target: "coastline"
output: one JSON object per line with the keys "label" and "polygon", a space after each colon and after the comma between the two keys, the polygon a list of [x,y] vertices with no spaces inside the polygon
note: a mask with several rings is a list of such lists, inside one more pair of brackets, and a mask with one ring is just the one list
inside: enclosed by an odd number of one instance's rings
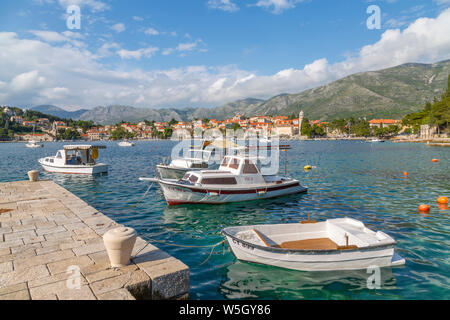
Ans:
{"label": "coastline", "polygon": [[[419,138],[412,138],[397,136],[398,137],[387,138],[384,140],[396,143],[423,143],[432,146],[441,146],[450,147],[450,138],[429,138],[425,139]],[[347,141],[369,141],[374,137],[332,137],[310,138],[305,138],[292,137],[288,138],[280,138],[280,140],[285,141]],[[87,143],[111,141],[110,142],[120,141],[118,140],[80,140],[72,141],[60,140],[58,141],[42,141],[43,143],[64,142],[82,142]],[[170,139],[136,139],[137,142],[142,141],[173,141]],[[29,141],[0,141],[0,143],[26,143]]]}

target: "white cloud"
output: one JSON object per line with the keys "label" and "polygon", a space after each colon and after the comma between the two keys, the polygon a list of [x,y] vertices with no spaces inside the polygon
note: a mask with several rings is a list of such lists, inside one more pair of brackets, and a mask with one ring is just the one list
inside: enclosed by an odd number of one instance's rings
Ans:
{"label": "white cloud", "polygon": [[145,34],[150,35],[159,35],[159,33],[156,29],[152,28],[147,28],[144,32]]}
{"label": "white cloud", "polygon": [[144,18],[137,16],[133,16],[133,20],[138,21],[143,21],[144,19]]}
{"label": "white cloud", "polygon": [[123,49],[117,51],[117,54],[123,59],[135,59],[139,60],[143,56],[148,58],[150,57],[159,50],[158,48],[154,47],[150,47],[146,48],[142,48],[134,51],[131,51]]}
{"label": "white cloud", "polygon": [[84,43],[74,39],[81,39],[84,37],[81,34],[68,31],[67,31],[60,33],[52,31],[40,30],[30,30],[29,32],[33,34],[37,37],[47,42],[53,43],[66,42],[70,43],[75,46],[80,47],[84,46]]}
{"label": "white cloud", "polygon": [[28,72],[22,73],[14,77],[11,82],[11,89],[14,91],[23,91],[32,89],[40,86],[45,83],[45,78],[40,76],[39,77],[39,72],[37,70],[33,70]]}
{"label": "white cloud", "polygon": [[234,3],[230,0],[209,0],[207,4],[209,8],[213,9],[217,9],[229,12],[234,12],[240,9],[239,8],[235,3]]}
{"label": "white cloud", "polygon": [[180,42],[176,48],[177,51],[191,51],[195,50],[198,46],[199,44],[203,44],[203,41],[200,39],[198,39],[193,42],[181,43]]}
{"label": "white cloud", "polygon": [[102,1],[96,0],[58,0],[59,4],[64,8],[66,8],[71,5],[77,5],[81,7],[86,7],[90,8],[93,12],[99,12],[104,11],[110,9],[110,6]]}
{"label": "white cloud", "polygon": [[303,0],[260,0],[254,5],[269,10],[273,13],[277,14],[281,13],[285,10],[291,9],[295,7],[297,3],[305,1]]}
{"label": "white cloud", "polygon": [[[326,58],[320,58],[301,68],[288,68],[269,75],[263,75],[233,66],[193,66],[163,70],[146,71],[138,68],[130,70],[117,70],[100,63],[99,55],[78,47],[66,46],[64,42],[52,42],[19,38],[16,33],[0,32],[0,98],[3,104],[22,105],[50,103],[63,106],[71,106],[94,107],[98,105],[119,104],[134,104],[140,107],[159,107],[207,106],[216,105],[247,97],[267,98],[280,93],[296,93],[334,80],[356,72],[382,69],[409,62],[432,62],[450,58],[450,9],[447,9],[436,18],[419,18],[403,30],[395,29],[385,31],[377,42],[362,47],[356,55],[330,65]],[[109,52],[113,49],[124,59],[140,59],[151,56],[159,49],[151,47],[131,51],[122,49],[115,43],[107,43],[103,49]],[[178,49],[190,50],[194,46],[185,44]],[[59,38],[50,36],[46,40]]]}
{"label": "white cloud", "polygon": [[439,5],[450,5],[450,0],[434,0],[434,2],[435,2]]}
{"label": "white cloud", "polygon": [[110,28],[118,33],[120,33],[124,31],[126,30],[124,29],[126,29],[124,24],[122,23],[117,23],[110,27]]}
{"label": "white cloud", "polygon": [[197,46],[197,42],[194,42],[190,43],[181,43],[177,46],[177,50],[180,51],[191,51]]}
{"label": "white cloud", "polygon": [[167,48],[163,50],[162,53],[163,55],[167,55],[171,54],[174,50],[173,48]]}
{"label": "white cloud", "polygon": [[45,41],[50,42],[61,42],[66,41],[69,39],[67,37],[58,33],[59,32],[49,31],[31,30],[30,32],[36,36],[40,38]]}
{"label": "white cloud", "polygon": [[100,58],[111,56],[113,55],[113,52],[109,49],[119,49],[120,47],[117,43],[111,42],[113,43],[107,42],[106,41],[97,51],[97,53]]}

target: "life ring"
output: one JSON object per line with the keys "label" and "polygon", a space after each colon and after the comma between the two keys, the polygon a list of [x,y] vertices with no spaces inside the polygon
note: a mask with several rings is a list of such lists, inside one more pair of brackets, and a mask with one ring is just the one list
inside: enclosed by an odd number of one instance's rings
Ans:
{"label": "life ring", "polygon": [[93,148],[92,151],[92,157],[93,159],[97,159],[98,157],[98,148]]}

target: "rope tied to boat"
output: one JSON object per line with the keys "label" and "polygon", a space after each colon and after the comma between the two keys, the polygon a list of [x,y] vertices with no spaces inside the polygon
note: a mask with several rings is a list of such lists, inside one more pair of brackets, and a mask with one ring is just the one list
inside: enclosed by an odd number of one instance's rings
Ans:
{"label": "rope tied to boat", "polygon": [[142,198],[146,198],[145,197],[150,190],[153,185],[154,182],[152,182],[142,197]]}
{"label": "rope tied to boat", "polygon": [[207,248],[211,247],[212,248],[208,256],[199,266],[202,265],[208,261],[212,255],[214,251],[215,247],[219,246],[217,245],[222,245],[222,254],[224,254],[224,246],[227,240],[223,240],[217,243],[209,245],[204,245],[200,246],[196,245],[185,245],[172,243],[160,240],[153,239],[149,239],[147,238],[149,242],[143,247],[137,251],[133,258],[137,257],[138,254],[152,242],[162,243],[163,244],[171,246],[189,248]]}

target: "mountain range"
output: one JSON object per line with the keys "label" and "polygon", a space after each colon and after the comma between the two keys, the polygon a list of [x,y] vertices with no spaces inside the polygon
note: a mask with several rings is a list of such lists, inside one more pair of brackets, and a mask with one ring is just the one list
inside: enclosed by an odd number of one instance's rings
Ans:
{"label": "mountain range", "polygon": [[55,106],[37,106],[31,109],[60,117],[94,121],[101,124],[113,124],[122,121],[137,122],[145,119],[151,121],[188,120],[208,118],[214,118],[220,120],[231,117],[238,113],[248,117],[256,115],[285,115],[298,114],[302,109],[307,118],[324,121],[342,117],[391,118],[398,119],[408,113],[414,112],[422,109],[425,103],[440,95],[447,86],[447,79],[450,72],[450,59],[439,63],[429,64],[410,63],[383,70],[357,73],[325,85],[295,94],[281,94],[266,100],[249,98],[236,101],[212,108],[194,108],[190,107],[181,109],[171,108],[162,109],[140,108],[118,105],[100,106],[90,110],[83,109],[71,112]]}

